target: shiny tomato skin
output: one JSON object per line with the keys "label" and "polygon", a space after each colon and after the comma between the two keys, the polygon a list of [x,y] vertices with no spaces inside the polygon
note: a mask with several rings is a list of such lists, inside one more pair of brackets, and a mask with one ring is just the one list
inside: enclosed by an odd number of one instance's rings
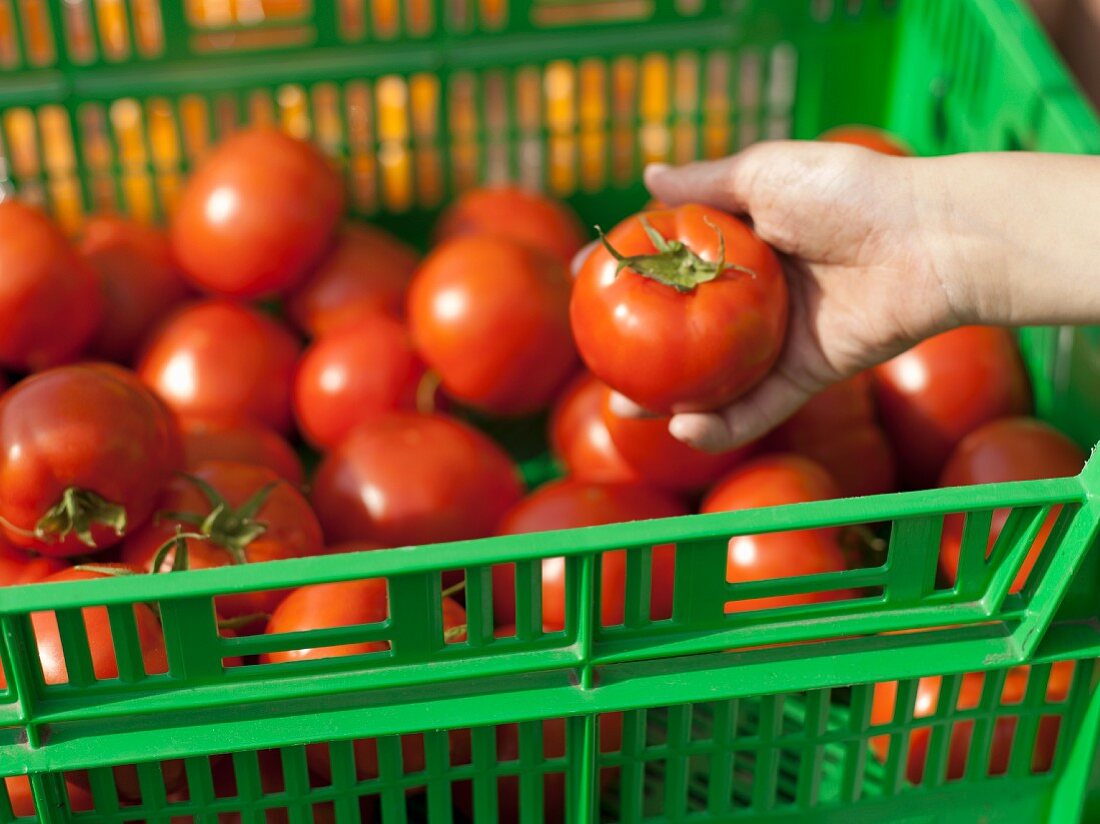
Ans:
{"label": "shiny tomato skin", "polygon": [[965,436],[983,424],[1000,417],[1028,414],[1032,405],[1026,372],[1010,331],[999,328],[972,326],[963,327],[935,336],[873,369],[872,373],[880,418],[897,456],[902,481],[912,488],[932,487],[952,450]]}
{"label": "shiny tomato skin", "polygon": [[333,448],[357,425],[389,412],[401,410],[415,411],[425,367],[413,348],[406,329],[400,322],[377,312],[368,312],[317,340],[307,348],[298,365],[294,386],[294,410],[299,429],[309,442],[321,449]]}
{"label": "shiny tomato skin", "polygon": [[175,261],[166,235],[158,229],[119,217],[103,215],[92,217],[83,227],[79,251],[96,272],[104,298],[103,322],[90,347],[91,353],[102,358],[122,363],[132,362],[149,332],[179,303],[191,293]]}
{"label": "shiny tomato skin", "polygon": [[749,269],[753,274],[731,268],[686,293],[642,275],[628,267],[617,273],[618,263],[606,248],[598,248],[587,257],[576,278],[571,301],[571,322],[578,350],[592,373],[617,391],[654,413],[709,411],[725,405],[750,388],[770,370],[784,343],[788,311],[788,291],[780,263],[771,249],[737,218],[710,207],[686,205],[672,209],[652,211],[628,219],[609,232],[608,241],[622,256],[653,254],[656,250],[641,221],[641,216],[667,240],[677,240],[708,261],[718,261],[719,231],[726,242],[726,262]]}
{"label": "shiny tomato skin", "polygon": [[[1075,476],[1083,467],[1087,457],[1074,442],[1052,427],[1032,418],[1018,417],[1000,419],[984,425],[964,438],[955,449],[944,468],[938,485],[946,487]],[[940,567],[946,579],[953,584],[958,574],[964,518],[960,513],[945,516],[941,544]],[[1044,521],[1009,591],[1020,592],[1040,554],[1061,510],[1059,506],[1053,508]],[[987,554],[991,551],[1007,520],[1010,510],[998,509],[993,512]]]}
{"label": "shiny tomato skin", "polygon": [[445,391],[456,399],[490,413],[505,415],[530,413],[547,405],[576,369],[576,357],[569,326],[569,282],[556,259],[511,240],[485,235],[472,235],[451,240],[436,248],[417,271],[409,290],[407,312],[410,333],[421,356],[440,377]]}
{"label": "shiny tomato skin", "polygon": [[21,371],[38,371],[72,361],[85,351],[103,322],[104,301],[95,272],[76,251],[62,232],[47,216],[35,207],[10,199],[0,202],[0,314],[0,366]]}
{"label": "shiny tomato skin", "polygon": [[882,154],[901,157],[908,157],[914,154],[910,148],[898,137],[884,130],[869,126],[861,125],[848,125],[834,128],[822,134],[819,139],[826,142],[837,142],[860,146]]}
{"label": "shiny tomato skin", "polygon": [[358,539],[378,542],[386,546],[425,544],[485,537],[494,533],[503,515],[522,497],[519,472],[511,460],[489,437],[452,418],[437,414],[395,413],[358,426],[323,460],[314,479],[312,499],[329,544]]}
{"label": "shiny tomato skin", "polygon": [[602,414],[603,398],[607,387],[587,372],[582,372],[559,397],[551,413],[549,424],[549,438],[553,453],[565,468],[566,474],[578,480],[602,483],[640,483],[641,479],[637,471],[627,463],[613,442]]}
{"label": "shiny tomato skin", "polygon": [[[737,468],[714,487],[702,504],[701,513],[724,512],[832,499],[841,495],[836,483],[823,468],[809,460],[797,455],[769,455],[749,462]],[[846,567],[845,555],[838,541],[839,531],[836,527],[735,536],[730,539],[727,566],[727,582],[736,583],[843,571]],[[726,604],[726,613],[817,603],[851,597],[844,591],[765,597],[742,601],[731,601]]]}
{"label": "shiny tomato skin", "polygon": [[248,420],[236,421],[214,417],[186,416],[180,419],[184,453],[185,469],[192,470],[203,463],[214,460],[250,464],[265,467],[272,470],[296,487],[301,487],[304,482],[304,472],[300,458],[288,442],[268,426]]}
{"label": "shiny tomato skin", "polygon": [[589,239],[576,213],[563,203],[541,194],[513,186],[474,188],[465,193],[444,212],[436,229],[437,242],[470,235],[489,235],[505,237],[542,251],[554,257],[567,268],[570,264],[573,256]]}
{"label": "shiny tomato skin", "polygon": [[384,231],[365,223],[349,223],[342,227],[331,250],[325,255],[320,264],[297,289],[288,296],[285,305],[288,316],[303,333],[316,337],[329,333],[364,311],[382,311],[397,317],[404,316],[406,289],[420,261],[418,253],[411,247]]}
{"label": "shiny tomato skin", "polygon": [[294,372],[301,348],[291,332],[277,321],[249,307],[222,300],[206,300],[185,306],[168,318],[152,335],[137,368],[139,376],[178,414],[256,420],[285,435],[291,428],[291,397]]}
{"label": "shiny tomato skin", "polygon": [[183,190],[171,220],[170,233],[174,251],[187,277],[199,288],[226,297],[248,299],[281,294],[299,283],[329,247],[343,209],[344,199],[342,181],[316,147],[270,128],[250,128],[230,136],[203,159]]}
{"label": "shiny tomato skin", "polygon": [[[256,513],[255,519],[266,525],[265,531],[248,543],[244,550],[244,561],[251,563],[317,555],[323,551],[323,540],[320,526],[304,495],[267,467],[221,461],[210,461],[195,468],[190,474],[212,486],[232,508],[239,508],[265,486],[273,485],[264,503]],[[121,553],[123,561],[145,571],[152,571],[157,550],[175,534],[177,524],[189,533],[197,528],[163,516],[125,541]],[[163,489],[157,504],[157,512],[186,512],[207,516],[213,507],[197,486],[186,475],[172,479]],[[216,600],[217,610],[225,619],[271,612],[286,595],[286,591],[258,591],[219,596]],[[189,568],[198,569],[228,566],[234,562],[231,553],[212,539],[186,538]],[[167,551],[160,571],[172,570],[175,562],[175,549]]]}
{"label": "shiny tomato skin", "polygon": [[799,410],[765,438],[763,445],[766,450],[800,454],[822,465],[838,483],[844,496],[859,496],[891,492],[897,490],[897,469],[892,447],[877,421],[870,375],[865,372],[829,387],[813,397]]}
{"label": "shiny tomato skin", "polygon": [[[636,485],[599,484],[563,479],[545,485],[531,494],[509,512],[500,525],[500,534],[520,534],[687,515],[687,508],[667,494]],[[603,625],[620,625],[624,619],[625,580],[627,559],[625,549],[603,553],[601,565],[601,615]],[[544,630],[553,631],[564,629],[566,619],[565,558],[545,558],[542,563],[542,601]],[[672,613],[675,558],[675,547],[668,545],[655,547],[652,554],[650,614],[655,621],[670,618]],[[499,624],[515,623],[515,567],[511,563],[493,567],[493,593],[495,622]]]}
{"label": "shiny tomato skin", "polygon": [[[965,775],[969,757],[981,759],[983,775],[1000,775],[1006,772],[1012,752],[1017,722],[1016,716],[1006,714],[997,718],[988,750],[971,753],[974,720],[958,721],[951,726],[946,778],[950,781],[961,779]],[[1060,719],[1054,714],[1040,718],[1031,767],[1034,772],[1047,772],[1051,767],[1060,729]],[[920,725],[910,733],[906,763],[906,778],[914,785],[923,780],[932,727]],[[937,715],[943,678],[938,675],[919,679],[913,709],[913,718],[920,719]],[[877,726],[891,723],[895,716],[898,681],[876,683],[874,689],[871,714],[871,724]],[[1045,692],[1047,702],[1062,702],[1068,697],[1075,665],[1073,661],[1061,661],[1052,664]],[[981,671],[963,674],[956,710],[974,710],[980,705],[986,677]],[[1030,669],[1027,665],[1009,669],[1000,697],[1002,705],[1020,704],[1025,696]],[[876,736],[870,739],[871,749],[880,760],[886,760],[890,742],[889,736]]]}
{"label": "shiny tomato skin", "polygon": [[38,538],[30,533],[49,509],[60,502],[66,489],[75,487],[93,493],[126,510],[125,535],[135,531],[151,515],[158,488],[183,465],[178,424],[163,404],[128,370],[109,364],[92,363],[54,368],[26,379],[0,397],[0,511],[8,541],[54,557],[84,554],[113,545],[122,539],[111,527],[94,522],[90,529],[95,548],[84,545],[73,532],[62,538]]}
{"label": "shiny tomato skin", "polygon": [[14,547],[0,539],[0,586],[14,586],[38,582],[68,568],[68,564],[58,558],[34,555]]}
{"label": "shiny tomato skin", "polygon": [[748,459],[756,449],[756,444],[751,444],[722,453],[709,453],[694,449],[673,437],[669,431],[669,417],[624,418],[613,413],[610,408],[611,390],[604,386],[601,401],[601,415],[615,449],[643,484],[668,491],[687,493],[701,491],[715,482],[734,467]]}

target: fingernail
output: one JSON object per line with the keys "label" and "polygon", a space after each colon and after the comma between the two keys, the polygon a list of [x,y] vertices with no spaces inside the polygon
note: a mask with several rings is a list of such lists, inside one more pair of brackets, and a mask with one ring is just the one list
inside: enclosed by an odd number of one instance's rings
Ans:
{"label": "fingernail", "polygon": [[630,400],[616,392],[613,392],[609,400],[609,408],[612,413],[620,417],[633,417],[637,415],[637,406]]}
{"label": "fingernail", "polygon": [[678,440],[682,441],[686,441],[696,434],[697,428],[690,419],[680,416],[674,416],[669,423],[669,431],[672,436]]}

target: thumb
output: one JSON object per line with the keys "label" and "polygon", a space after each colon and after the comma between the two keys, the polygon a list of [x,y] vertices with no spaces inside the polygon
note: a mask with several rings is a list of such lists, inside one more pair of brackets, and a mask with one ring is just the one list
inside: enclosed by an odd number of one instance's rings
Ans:
{"label": "thumb", "polygon": [[715,453],[731,450],[758,439],[780,424],[801,407],[814,394],[780,373],[774,372],[748,393],[726,408],[713,413],[681,413],[672,417],[668,430],[676,438],[700,450]]}

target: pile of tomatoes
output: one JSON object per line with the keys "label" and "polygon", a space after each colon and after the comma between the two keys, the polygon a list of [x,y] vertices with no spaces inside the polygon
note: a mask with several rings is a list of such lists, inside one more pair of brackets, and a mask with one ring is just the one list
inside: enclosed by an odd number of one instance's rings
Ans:
{"label": "pile of tomatoes", "polygon": [[[189,179],[166,231],[112,216],[93,216],[73,241],[38,209],[11,199],[0,204],[0,363],[11,383],[0,399],[0,585],[173,571],[812,501],[935,485],[969,484],[1074,474],[1085,456],[1063,435],[1031,417],[1028,380],[1010,332],[976,326],[949,332],[821,394],[762,440],[721,455],[695,451],[668,434],[671,410],[713,410],[762,379],[782,350],[788,320],[786,282],[777,255],[737,217],[697,205],[653,209],[624,220],[573,274],[571,262],[590,237],[565,204],[511,187],[465,193],[443,213],[427,257],[376,227],[345,220],[341,179],[313,146],[272,130],[250,128],[218,145]],[[383,621],[389,612],[383,581],[353,582],[217,597],[216,609],[226,631],[282,633]],[[727,579],[738,582],[845,570],[859,561],[838,529],[734,537],[729,545]],[[542,420],[563,477],[527,492],[513,457],[471,420]],[[610,552],[602,559],[602,620],[610,626],[624,621],[625,552]],[[671,618],[676,551],[660,546],[653,553],[649,615]],[[564,563],[551,558],[543,563],[541,603],[547,631],[565,626]],[[86,618],[95,677],[118,678],[105,608],[89,608]],[[46,683],[69,680],[53,615],[34,616]],[[167,658],[155,611],[139,604],[135,611],[146,673],[166,672]],[[514,635],[516,572],[504,564],[493,570],[493,607],[499,635]],[[465,637],[462,580],[444,577],[444,627],[451,642]],[[375,642],[267,654],[263,664],[375,652],[387,647]],[[728,613],[853,596],[836,591],[728,602]],[[941,569],[947,583],[957,574],[961,523],[947,519]],[[378,775],[374,741],[361,741],[354,750],[360,779]],[[613,388],[655,414],[625,419],[612,411]],[[564,724],[546,722],[547,756],[564,754]],[[323,780],[329,771],[327,749],[313,747],[309,768]],[[423,743],[407,737],[406,769],[424,765]],[[498,729],[499,752],[515,752],[515,727]],[[614,749],[622,723],[610,715],[602,740]],[[452,760],[468,756],[468,738],[451,736]],[[1020,586],[1052,525],[1048,522],[1015,586]],[[561,804],[562,786],[546,802]]]}

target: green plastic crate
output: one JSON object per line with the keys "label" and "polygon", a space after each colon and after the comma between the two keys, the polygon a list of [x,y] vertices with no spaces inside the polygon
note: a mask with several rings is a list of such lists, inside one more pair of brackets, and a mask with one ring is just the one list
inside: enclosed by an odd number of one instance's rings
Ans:
{"label": "green plastic crate", "polygon": [[[316,820],[463,821],[452,802],[465,792],[480,823],[495,821],[498,780],[517,776],[524,823],[542,820],[543,774],[563,775],[569,821],[1073,821],[1087,814],[1100,722],[1097,530],[1100,526],[1100,459],[1076,478],[906,494],[160,576],[0,590],[0,658],[8,685],[0,694],[0,775],[29,775],[41,821],[270,820]],[[259,2],[189,3],[167,0],[0,0],[0,168],[21,196],[43,202],[72,227],[89,208],[118,208],[153,219],[164,214],[193,158],[238,122],[265,119],[317,140],[345,169],[354,210],[419,242],[452,191],[482,180],[518,179],[568,198],[589,222],[609,223],[643,203],[642,163],[724,154],[761,137],[808,137],[847,121],[879,124],[898,132],[922,153],[1003,149],[1096,152],[1100,127],[1030,18],[1011,0],[290,0]],[[310,634],[308,646],[387,639],[386,653],[305,663],[224,668],[224,657],[300,646],[300,637],[221,637],[211,607],[217,593],[386,576],[392,615],[382,624]],[[733,534],[852,524],[888,528],[889,545],[877,565],[848,572],[733,586],[724,582],[726,541]],[[1038,328],[1020,332],[1040,412],[1088,446],[1100,439],[1100,331]],[[121,679],[97,682],[88,667],[80,607],[108,605]],[[546,634],[537,626],[539,558],[566,556],[568,627]],[[145,676],[136,652],[131,603],[159,604],[171,673]],[[62,628],[70,684],[44,685],[28,615],[54,609]],[[650,622],[646,593],[651,546],[677,545],[674,617]],[[492,563],[517,562],[518,636],[494,640],[489,589]],[[599,625],[599,555],[628,549],[625,624]],[[445,643],[439,597],[441,572],[456,569],[467,573],[468,640]],[[968,513],[958,585],[944,590],[934,579],[942,517]],[[835,603],[725,615],[726,601],[844,588],[860,597]],[[1021,593],[1008,591],[1042,521],[1061,506],[1056,527]],[[942,674],[940,705],[931,717],[913,720],[916,678]],[[960,723],[973,729],[965,775],[946,779],[951,730]],[[86,769],[96,811],[70,812],[62,775]],[[990,742],[1003,719],[1014,719],[1013,746],[1003,774],[989,775]],[[889,723],[871,724],[873,684],[899,678],[898,699]],[[378,737],[380,775],[358,779],[350,740]],[[908,782],[904,754],[912,733],[930,728],[923,781]],[[1034,771],[1030,752],[1050,717],[1061,722],[1052,765]],[[305,744],[328,746],[333,780],[311,787]],[[545,718],[566,718],[563,756],[543,758],[541,740]],[[519,722],[519,758],[498,761],[493,726]],[[962,672],[987,672],[977,706],[955,710]],[[1007,667],[1032,664],[1021,703],[1001,702]],[[1004,506],[1014,511],[989,561],[983,559],[991,511]],[[1052,663],[1077,661],[1065,700],[1047,696]],[[114,767],[134,764],[141,799],[122,805]],[[423,734],[425,768],[404,768],[400,735]],[[261,784],[257,752],[279,749],[280,787]],[[210,765],[231,757],[237,784],[232,793],[214,791]],[[621,713],[622,741],[600,740],[600,715]],[[448,764],[449,731],[469,739],[470,756]],[[180,770],[190,799],[166,791],[164,774]],[[618,779],[601,793],[599,769],[618,769]],[[880,763],[870,740],[888,740],[888,757]],[[0,790],[0,822],[15,820]]]}

